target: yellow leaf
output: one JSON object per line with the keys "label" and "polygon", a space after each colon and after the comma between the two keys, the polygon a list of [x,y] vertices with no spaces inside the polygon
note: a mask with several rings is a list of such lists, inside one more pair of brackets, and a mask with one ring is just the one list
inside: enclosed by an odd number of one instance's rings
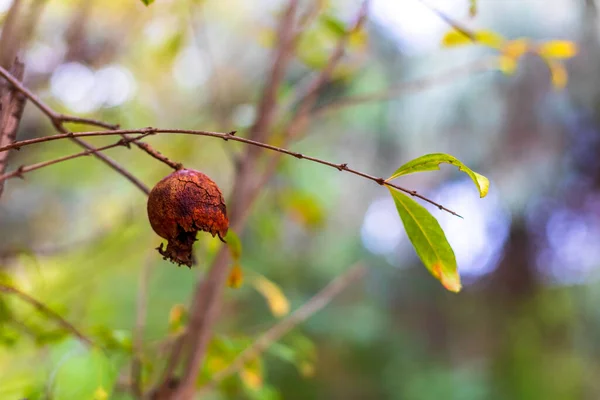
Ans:
{"label": "yellow leaf", "polygon": [[514,59],[510,57],[504,56],[500,56],[498,59],[498,66],[501,71],[505,74],[508,75],[512,75],[516,71],[517,65],[517,61]]}
{"label": "yellow leaf", "polygon": [[302,376],[307,378],[312,377],[315,375],[315,369],[314,364],[304,361],[299,366],[299,370]]}
{"label": "yellow leaf", "polygon": [[526,52],[532,47],[528,39],[521,38],[506,42],[503,46],[501,50],[503,55],[517,60]]}
{"label": "yellow leaf", "polygon": [[280,288],[273,282],[261,276],[260,276],[252,280],[252,283],[256,290],[261,293],[266,300],[273,315],[277,317],[283,316],[289,313],[290,306],[288,300],[285,296]]}
{"label": "yellow leaf", "polygon": [[494,48],[500,48],[505,41],[505,39],[500,35],[492,31],[484,30],[474,32],[474,41],[467,35],[455,29],[452,29],[443,36],[442,41],[442,45],[445,47],[451,47],[465,45],[476,42],[483,45]]}
{"label": "yellow leaf", "polygon": [[435,264],[437,265],[432,266],[432,270],[431,272],[434,277],[439,280],[446,289],[453,292],[458,293],[463,288],[460,282],[460,278],[458,272],[450,273],[443,273],[443,267],[439,264]]}
{"label": "yellow leaf", "polygon": [[243,272],[239,264],[236,263],[232,268],[229,275],[228,279],[227,284],[228,287],[236,289],[240,287],[242,287],[241,286],[243,282]]}
{"label": "yellow leaf", "polygon": [[180,330],[184,322],[184,320],[187,316],[187,312],[186,307],[182,304],[176,304],[170,309],[169,316],[169,331],[173,333]]}
{"label": "yellow leaf", "polygon": [[256,390],[261,388],[263,384],[263,380],[261,368],[259,363],[255,363],[245,366],[240,372],[240,377],[243,382],[247,387],[251,389]]}
{"label": "yellow leaf", "polygon": [[492,31],[484,30],[475,32],[476,41],[486,46],[498,49],[502,46],[505,40],[502,36]]}
{"label": "yellow leaf", "polygon": [[576,55],[578,51],[577,45],[571,41],[559,40],[554,41],[550,41],[542,44],[538,47],[537,51],[539,55],[545,58],[558,58],[563,59],[570,58]]}
{"label": "yellow leaf", "polygon": [[108,398],[108,394],[104,389],[102,386],[98,387],[94,393],[93,398],[93,400],[107,400]]}
{"label": "yellow leaf", "polygon": [[563,89],[566,85],[568,81],[568,74],[566,69],[563,64],[557,61],[552,60],[548,59],[544,59],[547,63],[550,70],[551,76],[551,82],[555,89]]}
{"label": "yellow leaf", "polygon": [[450,47],[463,45],[473,43],[473,41],[466,35],[456,30],[452,29],[443,36],[442,41],[442,47]]}

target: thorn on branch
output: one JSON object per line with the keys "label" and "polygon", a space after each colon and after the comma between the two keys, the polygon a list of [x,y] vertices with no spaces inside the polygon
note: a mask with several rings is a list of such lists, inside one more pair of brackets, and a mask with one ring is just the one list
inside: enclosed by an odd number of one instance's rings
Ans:
{"label": "thorn on branch", "polygon": [[339,171],[343,171],[343,170],[347,169],[348,164],[347,163],[343,163],[343,164],[338,165],[337,168]]}
{"label": "thorn on branch", "polygon": [[230,132],[229,132],[225,135],[222,136],[222,138],[224,141],[228,141],[228,137],[226,136],[236,136],[234,135],[238,132],[236,131],[232,131]]}
{"label": "thorn on branch", "polygon": [[129,149],[131,149],[131,144],[130,146],[131,141],[132,140],[128,139],[123,138],[117,142],[117,145],[120,145],[125,147]]}
{"label": "thorn on branch", "polygon": [[24,166],[22,165],[18,167],[15,172],[15,176],[23,180],[25,179],[23,174],[24,170]]}

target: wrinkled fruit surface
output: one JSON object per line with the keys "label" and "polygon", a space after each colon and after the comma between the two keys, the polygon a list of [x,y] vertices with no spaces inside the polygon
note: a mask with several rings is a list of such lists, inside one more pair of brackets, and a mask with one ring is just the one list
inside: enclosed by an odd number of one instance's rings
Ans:
{"label": "wrinkled fruit surface", "polygon": [[198,231],[205,231],[217,236],[223,241],[227,233],[229,223],[226,212],[226,207],[221,191],[215,183],[203,173],[193,170],[182,169],[175,172],[162,179],[151,191],[148,199],[147,210],[150,223],[154,231],[160,236],[169,241],[165,250],[162,245],[157,249],[164,258],[180,265],[184,264],[191,267],[194,262],[192,252],[192,247]]}

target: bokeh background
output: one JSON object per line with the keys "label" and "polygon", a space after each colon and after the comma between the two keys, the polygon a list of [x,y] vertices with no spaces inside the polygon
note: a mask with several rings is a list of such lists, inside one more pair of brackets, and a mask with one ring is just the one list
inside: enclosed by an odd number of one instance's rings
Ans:
{"label": "bokeh background", "polygon": [[[450,26],[417,0],[372,0],[364,32],[351,39],[346,55],[318,99],[320,106],[357,94],[396,93],[391,99],[366,101],[313,117],[308,133],[291,148],[384,177],[408,160],[430,152],[450,153],[492,180],[490,195],[482,200],[469,178],[452,168],[402,178],[400,184],[421,191],[464,216],[464,220],[430,208],[444,228],[457,258],[465,289],[458,295],[446,292],[417,259],[387,191],[370,181],[294,158],[284,159],[252,209],[247,229],[240,235],[243,247],[241,263],[246,277],[262,275],[279,287],[294,310],[329,282],[359,261],[369,267],[367,276],[285,337],[242,376],[234,375],[202,398],[311,399],[600,399],[600,325],[598,273],[600,265],[600,134],[599,130],[600,54],[597,8],[595,0],[479,0],[476,17],[470,17],[468,0],[429,0],[430,4],[472,29],[490,29],[508,38],[563,39],[577,42],[580,54],[568,61],[569,83],[565,90],[554,90],[547,67],[537,56],[525,55],[512,77],[493,69],[469,73],[461,70],[495,53],[476,44],[448,50],[439,44]],[[161,241],[147,224],[145,195],[94,157],[84,157],[30,173],[25,180],[10,180],[0,201],[0,271],[3,279],[34,295],[92,337],[115,345],[107,360],[81,359],[84,349],[52,322],[15,297],[0,295],[0,399],[91,398],[85,387],[93,374],[113,399],[131,399],[125,389],[140,277],[149,271],[144,365],[148,382],[155,378],[164,357],[161,346],[185,324],[184,314],[197,278],[205,272],[220,243],[204,234],[196,246],[199,268],[190,270],[164,262],[154,249]],[[127,129],[148,126],[244,132],[254,121],[259,96],[271,63],[274,30],[285,2],[272,0],[158,0],[148,8],[138,0],[22,0],[22,18],[35,21],[21,53],[26,66],[25,83],[46,102],[61,112],[116,122]],[[238,289],[229,289],[202,379],[226,365],[243,348],[282,317],[272,313],[265,298],[248,282]],[[360,5],[359,1],[321,1],[322,12],[305,31],[278,97],[284,111],[296,94],[323,67],[343,28],[352,21]],[[164,154],[212,177],[228,197],[236,158],[244,149],[242,144],[201,137],[158,135],[146,140]],[[117,148],[107,152],[151,187],[170,170],[137,149]],[[53,141],[11,153],[9,169],[81,151],[69,141]],[[29,103],[17,137],[23,139],[53,134],[51,123]],[[5,21],[13,0],[0,0],[0,21]],[[98,146],[113,143],[115,138],[89,140]],[[414,80],[423,84],[401,88]]]}

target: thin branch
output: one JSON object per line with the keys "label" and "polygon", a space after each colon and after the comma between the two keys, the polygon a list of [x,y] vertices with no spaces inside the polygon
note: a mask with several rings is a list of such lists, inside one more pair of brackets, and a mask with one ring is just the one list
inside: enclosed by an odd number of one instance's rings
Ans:
{"label": "thin branch", "polygon": [[[226,141],[231,140],[274,151],[291,156],[324,165],[362,177],[383,186],[388,186],[396,189],[418,198],[435,206],[440,209],[462,218],[459,214],[424,196],[415,191],[385,181],[384,178],[378,177],[350,168],[347,163],[338,164],[314,157],[275,146],[236,136],[232,133],[222,133],[203,131],[176,129],[166,129],[144,128],[137,130],[122,130],[90,132],[75,132],[69,135],[57,135],[40,138],[36,143],[66,138],[66,137],[93,136],[102,136],[128,134],[138,134],[147,135],[153,133],[159,134],[163,133],[180,134],[214,137],[220,138]],[[12,145],[0,149],[2,151],[8,148],[17,148],[22,146],[31,144],[32,140],[16,142]],[[84,155],[84,152],[69,157],[68,159]],[[122,144],[120,143],[107,146],[107,148],[115,147]],[[13,176],[19,176],[18,171],[15,171]],[[95,153],[97,149],[88,154]]]}
{"label": "thin branch", "polygon": [[131,370],[132,392],[136,399],[143,399],[142,367],[143,345],[143,339],[146,322],[148,297],[148,291],[149,281],[153,264],[152,262],[147,261],[144,266],[139,278],[139,284],[136,314],[136,321],[133,334],[132,351],[133,355],[132,360]]}
{"label": "thin branch", "polygon": [[[128,134],[135,134],[146,135],[154,133],[159,134],[181,134],[212,137],[239,142],[288,155],[299,159],[303,159],[320,164],[356,175],[372,181],[382,186],[387,186],[391,187],[418,198],[435,206],[439,209],[462,218],[462,217],[453,211],[416,192],[386,181],[384,178],[378,177],[350,168],[347,163],[343,163],[339,164],[278,147],[246,138],[235,136],[235,132],[227,133],[194,130],[174,129],[142,128],[143,129],[85,132],[75,132],[68,134],[62,134],[34,139],[15,142],[11,145],[0,148],[0,152],[8,149],[21,147],[41,142],[63,139],[69,137],[74,138],[92,136],[104,136]],[[115,147],[116,144],[110,146]]]}
{"label": "thin branch", "polygon": [[454,68],[435,76],[420,79],[408,82],[403,82],[392,86],[385,91],[348,97],[325,104],[312,111],[312,117],[320,117],[329,113],[350,107],[374,102],[390,100],[399,97],[403,95],[420,91],[441,85],[454,82],[459,78],[473,75],[477,73],[490,71],[498,67],[496,59],[486,58],[481,60],[477,60],[468,64]]}
{"label": "thin branch", "polygon": [[0,292],[8,294],[13,294],[34,307],[43,314],[57,322],[62,327],[67,331],[68,331],[84,343],[90,346],[94,345],[91,339],[90,339],[82,333],[74,326],[58,314],[39,301],[22,291],[12,286],[0,282]]}
{"label": "thin branch", "polygon": [[122,139],[113,144],[93,149],[47,161],[27,166],[22,166],[11,172],[6,174],[0,175],[0,184],[9,179],[16,177],[23,178],[23,174],[49,166],[73,159],[98,153],[98,152],[121,146],[129,146],[129,143],[140,140],[149,135],[154,134],[150,132],[134,138]]}
{"label": "thin branch", "polygon": [[326,306],[331,300],[349,286],[361,279],[367,273],[367,268],[363,265],[359,264],[351,268],[346,272],[335,279],[303,305],[290,315],[273,326],[265,332],[247,348],[240,353],[232,363],[222,370],[214,374],[211,382],[199,389],[199,393],[205,393],[213,388],[226,378],[244,368],[245,364],[259,356],[263,352],[269,348],[273,343],[279,340],[292,329],[303,322]]}

